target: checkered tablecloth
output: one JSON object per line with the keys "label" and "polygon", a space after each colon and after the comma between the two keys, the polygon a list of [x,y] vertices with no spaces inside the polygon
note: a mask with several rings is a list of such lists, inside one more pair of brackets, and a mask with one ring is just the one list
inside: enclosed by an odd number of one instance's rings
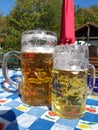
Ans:
{"label": "checkered tablecloth", "polygon": [[[4,125],[4,130],[98,130],[98,96],[96,96],[92,95],[88,97],[86,104],[86,112],[85,116],[79,119],[72,119],[72,120],[60,118],[53,114],[46,106],[42,107],[32,107],[25,104],[21,101],[17,91],[14,91],[13,87],[8,84],[4,79],[1,69],[0,70],[0,123],[3,123]],[[9,71],[9,75],[16,77],[18,76],[16,75],[20,75],[20,72],[13,71]],[[11,88],[14,93],[13,94],[10,90],[9,92],[9,87]]]}

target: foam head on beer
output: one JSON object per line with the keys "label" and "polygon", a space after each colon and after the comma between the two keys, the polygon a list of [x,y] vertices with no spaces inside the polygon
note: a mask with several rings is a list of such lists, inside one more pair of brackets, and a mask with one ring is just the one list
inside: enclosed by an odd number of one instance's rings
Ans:
{"label": "foam head on beer", "polygon": [[34,53],[38,52],[43,53],[47,52],[48,53],[52,53],[54,51],[54,47],[57,43],[57,39],[56,34],[50,31],[46,32],[48,31],[43,31],[37,30],[39,31],[33,30],[33,31],[31,30],[29,31],[25,31],[22,36],[21,43],[22,47],[21,48],[21,52],[36,52]]}

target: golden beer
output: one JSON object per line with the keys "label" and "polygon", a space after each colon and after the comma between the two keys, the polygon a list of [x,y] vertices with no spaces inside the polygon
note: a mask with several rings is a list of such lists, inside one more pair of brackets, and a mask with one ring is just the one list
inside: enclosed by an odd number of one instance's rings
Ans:
{"label": "golden beer", "polygon": [[21,53],[22,63],[22,72],[23,78],[22,83],[21,83],[19,88],[21,93],[23,102],[27,103],[27,104],[36,106],[41,105],[51,105],[51,98],[52,82],[52,70],[53,62],[52,57],[53,59],[53,53],[48,53],[28,52],[23,52]]}
{"label": "golden beer", "polygon": [[76,72],[60,70],[54,69],[53,72],[53,84],[52,101],[52,108],[53,112],[57,114],[58,116],[66,118],[77,118],[83,116],[85,112],[85,106],[87,91],[87,78],[88,72],[87,70],[77,71]]}

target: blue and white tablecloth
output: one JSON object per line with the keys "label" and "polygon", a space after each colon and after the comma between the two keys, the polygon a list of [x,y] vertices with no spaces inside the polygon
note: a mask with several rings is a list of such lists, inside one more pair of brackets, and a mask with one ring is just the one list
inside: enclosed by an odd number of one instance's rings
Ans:
{"label": "blue and white tablecloth", "polygon": [[[60,118],[53,114],[46,106],[40,107],[29,106],[23,103],[22,102],[17,92],[17,91],[13,94],[10,90],[9,92],[9,87],[11,87],[4,79],[1,69],[0,70],[0,124],[4,123],[3,124],[4,126],[4,130],[98,130],[98,96],[96,96],[92,95],[88,97],[86,104],[86,112],[85,116],[79,119],[70,119],[72,120]],[[17,75],[20,75],[20,72],[13,71],[9,71],[9,74],[17,77]]]}

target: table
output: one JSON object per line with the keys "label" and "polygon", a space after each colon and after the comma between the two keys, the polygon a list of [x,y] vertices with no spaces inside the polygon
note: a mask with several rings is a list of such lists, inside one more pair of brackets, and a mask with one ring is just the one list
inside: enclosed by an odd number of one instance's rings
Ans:
{"label": "table", "polygon": [[[11,91],[8,91],[11,86],[6,82],[2,74],[1,68],[0,71],[0,123],[4,123],[4,130],[98,130],[98,96],[92,95],[88,97],[86,104],[86,112],[85,116],[79,119],[70,119],[72,120],[60,118],[55,115],[45,106],[39,107],[29,106],[23,103],[22,102],[17,92],[12,93]],[[11,71],[10,69],[9,73],[10,75],[15,77],[16,76],[21,74],[17,71]],[[7,91],[5,91],[6,89]]]}

